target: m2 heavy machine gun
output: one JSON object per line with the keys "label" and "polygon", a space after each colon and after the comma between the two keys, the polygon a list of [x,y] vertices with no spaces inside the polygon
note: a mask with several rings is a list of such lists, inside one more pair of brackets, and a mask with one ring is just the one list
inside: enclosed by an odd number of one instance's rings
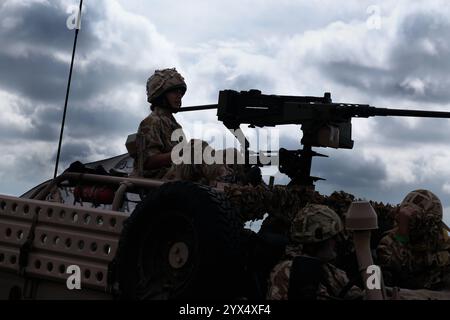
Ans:
{"label": "m2 heavy machine gun", "polygon": [[[239,129],[241,124],[248,124],[252,127],[261,127],[294,124],[300,125],[303,132],[301,143],[304,149],[298,150],[287,150],[282,147],[279,151],[279,168],[280,172],[288,175],[291,180],[290,184],[313,187],[316,180],[325,180],[311,175],[312,157],[317,156],[326,156],[313,151],[311,147],[326,147],[352,149],[354,145],[352,138],[352,118],[367,118],[375,116],[394,116],[440,118],[450,118],[450,112],[378,108],[365,104],[333,103],[330,93],[325,93],[323,97],[299,96],[265,95],[258,90],[242,91],[225,90],[219,92],[219,100],[217,105],[208,105],[182,108],[182,111],[189,111],[213,109],[217,109],[218,120],[222,121],[226,127],[234,133]],[[249,159],[249,143],[245,138],[244,152],[247,165]]]}

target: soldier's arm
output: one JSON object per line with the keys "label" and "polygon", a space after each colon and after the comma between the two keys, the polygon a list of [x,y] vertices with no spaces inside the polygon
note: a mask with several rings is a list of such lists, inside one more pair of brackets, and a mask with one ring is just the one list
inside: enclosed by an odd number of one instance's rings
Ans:
{"label": "soldier's arm", "polygon": [[394,231],[384,237],[380,242],[377,248],[377,263],[382,270],[384,280],[387,285],[396,285],[398,277],[404,272],[408,272],[409,251],[406,245],[399,241],[395,239],[396,235],[396,231]]}
{"label": "soldier's arm", "polygon": [[393,240],[391,233],[390,235],[385,236],[380,242],[376,250],[377,256],[377,264],[381,266],[382,268],[391,267],[391,265],[394,259],[394,252],[398,250],[394,248],[396,245]]}
{"label": "soldier's arm", "polygon": [[164,124],[158,119],[150,118],[146,118],[141,124],[138,131],[143,137],[142,145],[138,148],[138,152],[141,152],[143,155],[143,164],[144,170],[151,170],[158,169],[164,167],[168,167],[172,164],[170,152],[162,153],[164,145],[161,135],[161,129]]}
{"label": "soldier's arm", "polygon": [[327,264],[324,268],[321,286],[319,287],[318,294],[322,299],[326,299],[327,297],[348,300],[356,300],[363,299],[366,292],[357,286],[352,284],[348,278],[346,272],[336,267],[331,264]]}
{"label": "soldier's arm", "polygon": [[266,299],[269,300],[287,300],[288,298],[289,281],[290,273],[290,269],[292,265],[292,261],[282,261],[274,267],[271,273],[269,278],[268,289]]}
{"label": "soldier's arm", "polygon": [[410,261],[408,245],[409,241],[409,222],[414,212],[409,206],[399,207],[397,214],[396,212],[397,227],[381,240],[377,250],[377,254],[379,258],[379,264],[396,272],[404,271]]}

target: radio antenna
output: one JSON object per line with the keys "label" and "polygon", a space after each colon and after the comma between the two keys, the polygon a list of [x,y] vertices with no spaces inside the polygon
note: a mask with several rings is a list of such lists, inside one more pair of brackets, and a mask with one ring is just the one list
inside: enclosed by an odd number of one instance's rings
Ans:
{"label": "radio antenna", "polygon": [[72,74],[77,43],[78,35],[81,25],[81,17],[83,2],[83,0],[80,0],[78,15],[75,28],[75,35],[71,63],[67,88],[64,108],[62,121],[60,134],[57,154],[54,173],[54,179],[57,175],[60,156],[62,141],[64,131],[65,121],[67,109],[69,95],[71,83]]}

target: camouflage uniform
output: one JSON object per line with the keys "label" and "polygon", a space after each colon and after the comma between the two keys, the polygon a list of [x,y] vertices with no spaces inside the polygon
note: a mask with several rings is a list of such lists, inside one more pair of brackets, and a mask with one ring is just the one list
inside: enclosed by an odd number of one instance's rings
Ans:
{"label": "camouflage uniform", "polygon": [[[291,244],[288,248],[292,256],[301,255],[301,245],[323,242],[338,235],[343,229],[342,223],[338,215],[333,210],[323,205],[309,204],[298,212],[292,222],[290,230],[290,238]],[[326,262],[321,263],[321,274],[320,281],[315,292],[316,299],[333,299],[337,298],[350,299],[362,298],[363,293],[357,286],[351,286],[344,294],[340,294],[347,285],[349,281],[345,272]],[[289,285],[293,260],[289,259],[278,263],[270,274],[269,283],[269,289],[267,295],[267,299],[274,300],[283,300],[288,299]],[[296,252],[292,250],[296,245],[298,249]]]}
{"label": "camouflage uniform", "polygon": [[[181,127],[176,121],[170,111],[157,107],[140,125],[138,131],[139,140],[137,153],[143,155],[135,161],[135,172],[138,172],[140,160],[145,163],[149,157],[159,154],[171,152],[174,147],[185,139],[185,135]],[[153,170],[144,170],[142,176],[149,178],[168,180],[186,180],[212,186],[219,177],[231,174],[233,173],[226,165],[216,164],[206,164],[202,162],[198,164],[192,163],[173,164],[169,167],[165,167]],[[187,143],[184,149],[191,151],[191,160],[194,160],[194,150],[201,150],[202,155],[206,148],[210,148],[209,152],[214,154],[215,152],[206,141],[194,139]],[[173,131],[179,129],[182,136],[180,141],[172,141],[171,138]]]}
{"label": "camouflage uniform", "polygon": [[166,153],[172,151],[173,147],[179,143],[179,141],[172,141],[171,139],[173,131],[178,129],[182,130],[181,126],[175,119],[170,111],[162,108],[156,107],[152,113],[140,123],[137,134],[137,157],[134,163],[134,175],[158,179],[162,178],[168,171],[170,167],[161,168],[153,170],[145,170],[141,173],[139,173],[139,167],[145,163],[149,158],[158,154]]}
{"label": "camouflage uniform", "polygon": [[442,286],[444,277],[450,270],[450,245],[446,233],[442,227],[442,206],[440,201],[432,192],[425,190],[417,190],[408,194],[401,204],[415,207],[419,212],[417,215],[410,218],[409,229],[409,240],[397,235],[397,227],[390,232],[380,241],[377,251],[378,263],[382,269],[386,284],[398,286],[411,289],[438,289]]}

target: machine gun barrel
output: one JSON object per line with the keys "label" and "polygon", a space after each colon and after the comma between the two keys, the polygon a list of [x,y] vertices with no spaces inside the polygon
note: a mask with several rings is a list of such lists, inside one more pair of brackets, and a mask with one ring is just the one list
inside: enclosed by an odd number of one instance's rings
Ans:
{"label": "machine gun barrel", "polygon": [[356,117],[384,116],[392,116],[413,117],[417,117],[438,118],[450,118],[450,112],[434,111],[415,110],[399,109],[380,108],[372,107],[362,107],[360,112],[356,111],[355,114]]}
{"label": "machine gun barrel", "polygon": [[[270,127],[289,124],[300,125],[303,135],[300,142],[304,148],[299,151],[285,151],[280,153],[280,172],[286,173],[291,179],[291,183],[306,186],[313,186],[318,179],[310,175],[311,171],[312,157],[321,155],[312,150],[312,147],[327,147],[339,149],[352,149],[354,145],[352,138],[352,118],[366,118],[378,116],[389,116],[435,118],[450,118],[450,112],[400,109],[378,108],[365,104],[333,103],[330,93],[326,92],[323,97],[305,96],[288,96],[263,94],[258,90],[243,91],[239,92],[232,90],[224,90],[219,92],[218,104],[201,105],[181,108],[178,112],[182,112],[217,109],[217,117],[238,139],[240,124],[247,124],[253,127]],[[248,140],[244,137],[245,141],[240,141],[243,149],[246,161],[250,159],[249,144]]]}

